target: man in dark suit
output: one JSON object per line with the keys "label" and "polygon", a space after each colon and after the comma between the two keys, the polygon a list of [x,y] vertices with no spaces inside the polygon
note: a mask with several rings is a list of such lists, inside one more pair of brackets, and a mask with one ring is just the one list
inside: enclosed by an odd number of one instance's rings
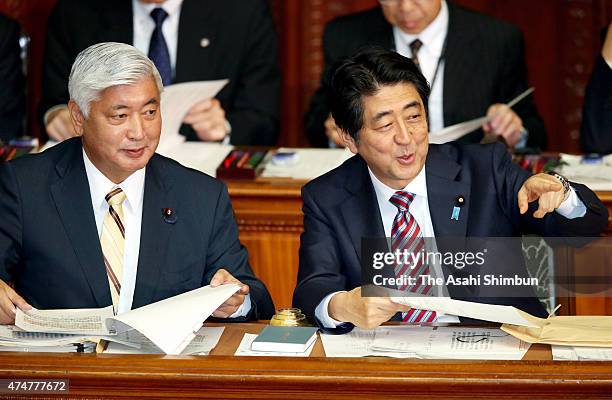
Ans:
{"label": "man in dark suit", "polygon": [[584,102],[582,123],[581,128],[581,143],[583,152],[592,153],[607,154],[612,153],[612,24],[609,25],[602,49],[602,50],[595,63],[594,69],[586,89]]}
{"label": "man in dark suit", "polygon": [[214,99],[196,104],[185,118],[181,132],[190,140],[216,141],[227,140],[236,145],[276,145],[278,134],[280,78],[277,62],[277,47],[276,34],[266,0],[233,0],[225,1],[203,0],[119,0],[88,2],[76,0],[59,0],[49,19],[44,67],[42,98],[40,110],[50,139],[62,140],[73,135],[68,113],[65,105],[68,101],[67,82],[70,66],[78,52],[95,43],[109,41],[132,44],[151,57],[162,72],[164,84],[229,78],[229,83]]}
{"label": "man in dark suit", "polygon": [[0,168],[0,203],[4,214],[0,222],[0,323],[12,323],[15,308],[86,308],[113,305],[116,312],[120,313],[209,284],[238,283],[242,288],[214,312],[213,317],[242,319],[269,319],[274,311],[272,300],[264,285],[253,275],[245,248],[239,243],[237,227],[226,188],[221,182],[155,153],[161,130],[160,99],[161,79],[154,65],[143,53],[128,44],[102,43],[87,48],[77,57],[70,76],[70,100],[68,105],[78,137],[69,139],[40,154],[28,156],[5,164]]}
{"label": "man in dark suit", "polygon": [[7,141],[23,134],[23,121],[25,113],[25,80],[23,76],[20,55],[19,39],[20,29],[18,23],[1,14],[0,15],[0,139]]}
{"label": "man in dark suit", "polygon": [[[452,322],[453,316],[435,314],[432,310],[417,310],[396,304],[388,298],[362,296],[362,260],[367,269],[368,262],[362,259],[362,238],[391,238],[391,251],[409,251],[417,255],[425,246],[425,238],[435,238],[439,249],[449,237],[511,237],[529,233],[558,237],[575,236],[597,236],[607,223],[607,210],[591,190],[582,185],[570,183],[559,175],[539,174],[533,176],[513,163],[503,145],[462,145],[456,144],[428,145],[427,104],[429,88],[425,79],[412,61],[392,51],[375,49],[362,52],[344,61],[330,74],[330,92],[333,117],[341,130],[345,144],[356,155],[337,168],[307,184],[303,189],[304,232],[301,238],[299,275],[293,303],[324,328],[344,332],[355,326],[371,328],[379,325],[400,311],[407,322]],[[462,299],[487,303],[511,305],[540,316],[546,315],[536,296],[514,296],[518,285],[505,292],[484,288],[467,296],[461,291]],[[501,271],[527,277],[519,246],[499,249],[521,261],[507,260],[509,269]],[[418,263],[416,271],[435,273],[436,264]],[[451,264],[450,271],[461,273],[460,266]],[[505,260],[493,258],[493,269]],[[430,287],[422,286],[423,294],[433,293]],[[454,297],[454,288],[448,287],[449,294]],[[496,268],[482,273],[499,272]],[[528,286],[523,292],[534,293]]]}
{"label": "man in dark suit", "polygon": [[[312,146],[326,147],[331,143],[343,145],[339,133],[329,114],[327,81],[330,67],[338,60],[351,55],[364,46],[376,45],[419,60],[420,68],[433,89],[429,107],[430,130],[431,136],[444,127],[486,115],[496,115],[490,123],[483,126],[488,141],[500,135],[510,147],[546,147],[546,135],[543,123],[531,98],[527,98],[511,109],[503,105],[528,88],[523,39],[519,29],[508,23],[464,9],[444,0],[413,1],[401,0],[380,0],[381,6],[370,10],[338,18],[327,25],[323,36],[324,64],[321,86],[312,98],[309,111],[305,118],[305,129]],[[478,130],[460,139],[461,143],[477,143],[483,139],[483,130]]]}

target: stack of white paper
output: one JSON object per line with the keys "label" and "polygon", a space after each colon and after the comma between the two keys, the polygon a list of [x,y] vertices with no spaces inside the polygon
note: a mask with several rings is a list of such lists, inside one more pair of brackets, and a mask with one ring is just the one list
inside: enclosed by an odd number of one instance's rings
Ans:
{"label": "stack of white paper", "polygon": [[[127,341],[132,345],[137,344],[138,347],[129,346],[125,344],[114,342],[109,343],[104,353],[119,354],[163,354],[163,352],[148,339],[138,331],[132,330],[119,335],[123,339]],[[183,355],[207,355],[215,348],[219,341],[224,330],[224,327],[202,327],[196,334],[196,336],[180,354]]]}
{"label": "stack of white paper", "polygon": [[278,152],[293,152],[297,154],[297,160],[294,164],[286,165],[276,165],[271,162],[267,163],[261,176],[270,178],[275,177],[289,178],[300,180],[311,180],[339,166],[353,155],[348,149],[309,149],[287,148],[280,148]]}
{"label": "stack of white paper", "polygon": [[531,345],[516,338],[498,329],[492,328],[444,327],[402,327],[384,327],[377,329],[371,348],[373,351],[393,353],[403,353],[420,358],[453,359],[509,360],[521,360]]}
{"label": "stack of white paper", "polygon": [[612,349],[609,348],[593,347],[567,346],[551,345],[552,350],[553,360],[583,361],[608,361],[612,360]]}
{"label": "stack of white paper", "polygon": [[13,325],[0,325],[0,351],[37,352],[94,352],[96,344],[95,340],[87,336],[68,334],[25,332]]}
{"label": "stack of white paper", "polygon": [[233,146],[227,145],[223,145],[219,143],[197,142],[185,142],[166,149],[158,149],[158,153],[175,160],[187,167],[192,168],[205,173],[211,176],[215,177],[217,168],[225,157],[233,148]]}
{"label": "stack of white paper", "polygon": [[[383,328],[373,330],[361,329],[356,327],[348,334],[342,335],[320,334],[326,356],[329,357],[347,357],[347,358],[376,356],[400,358],[414,358],[418,356],[413,353],[399,351],[395,352],[391,351],[379,351],[373,348],[373,345],[377,331]],[[400,327],[389,326],[384,329],[395,329]]]}
{"label": "stack of white paper", "polygon": [[23,330],[30,332],[59,333],[85,335],[95,341],[103,339],[138,348],[142,347],[145,339],[149,341],[144,347],[154,347],[156,351],[168,354],[181,354],[196,336],[204,321],[224,302],[240,289],[240,285],[229,284],[216,287],[205,286],[116,316],[112,316],[112,306],[100,309],[56,310],[38,310],[34,309],[24,312],[18,308],[16,318],[16,326]]}
{"label": "stack of white paper", "polygon": [[582,156],[565,154],[561,154],[560,158],[562,165],[558,170],[571,181],[584,184],[593,190],[612,190],[612,155],[603,156],[600,163],[594,164],[582,163]]}

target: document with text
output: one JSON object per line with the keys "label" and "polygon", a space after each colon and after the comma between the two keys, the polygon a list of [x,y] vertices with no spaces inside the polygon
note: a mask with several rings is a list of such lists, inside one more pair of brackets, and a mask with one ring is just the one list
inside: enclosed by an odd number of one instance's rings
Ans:
{"label": "document with text", "polygon": [[376,334],[370,349],[380,352],[389,352],[393,353],[402,352],[413,354],[420,358],[453,359],[511,360],[521,360],[531,345],[522,341],[497,328],[457,327],[435,327],[423,326],[416,328],[402,326],[400,327],[382,327],[376,330]]}
{"label": "document with text", "polygon": [[[111,306],[99,309],[36,310],[22,311],[18,309],[15,326],[26,332],[55,333],[85,335],[91,338],[103,339],[120,343],[133,347],[141,347],[142,336],[136,335],[134,330],[150,341],[152,345],[167,354],[180,354],[192,342],[203,323],[218,307],[240,289],[240,285],[228,284],[216,287],[206,286],[114,316]],[[132,336],[137,339],[135,343],[130,343],[128,332],[132,332]]]}

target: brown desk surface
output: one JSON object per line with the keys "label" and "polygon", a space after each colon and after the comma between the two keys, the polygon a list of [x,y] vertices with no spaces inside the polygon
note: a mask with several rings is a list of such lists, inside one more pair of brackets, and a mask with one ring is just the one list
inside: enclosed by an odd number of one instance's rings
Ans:
{"label": "brown desk surface", "polygon": [[522,361],[425,360],[376,358],[324,358],[322,344],[318,342],[310,358],[260,357],[232,357],[244,333],[257,333],[263,324],[235,324],[227,326],[219,344],[210,356],[102,355],[88,354],[0,353],[0,379],[35,378],[71,379],[69,398],[293,398],[329,398],[338,399],[406,397],[417,398],[503,398],[599,398],[612,397],[612,362],[576,362],[552,361],[549,346],[534,345]]}

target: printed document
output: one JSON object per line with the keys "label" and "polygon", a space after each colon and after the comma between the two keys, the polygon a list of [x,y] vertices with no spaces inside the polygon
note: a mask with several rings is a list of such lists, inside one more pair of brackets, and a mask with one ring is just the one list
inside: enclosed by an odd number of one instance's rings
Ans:
{"label": "printed document", "polygon": [[[133,347],[114,342],[109,343],[104,353],[117,354],[163,354],[163,351],[156,346],[142,334],[135,330],[131,330],[119,335],[124,339],[130,343],[139,345],[139,347]],[[201,327],[195,337],[181,353],[181,355],[208,355],[217,345],[224,330],[224,327]]]}
{"label": "printed document", "polygon": [[185,141],[185,137],[179,134],[179,130],[182,124],[183,119],[193,105],[201,101],[212,98],[230,81],[226,79],[224,80],[187,82],[170,85],[165,87],[161,95],[162,131],[158,149],[163,152]]}
{"label": "printed document", "polygon": [[206,286],[114,316],[112,310],[112,306],[100,309],[36,310],[22,311],[17,308],[16,326],[26,332],[69,333],[105,339],[137,347],[140,343],[130,343],[126,333],[134,330],[146,337],[150,342],[164,353],[176,355],[181,354],[193,340],[207,318],[224,302],[240,289],[240,284],[228,284],[213,288]]}
{"label": "printed document", "polygon": [[423,326],[415,328],[408,326],[382,327],[377,329],[371,349],[380,352],[389,352],[393,353],[402,352],[414,354],[419,358],[454,359],[507,360],[521,360],[531,345],[522,341],[496,328],[458,327],[435,327]]}
{"label": "printed document", "polygon": [[[430,137],[429,142],[435,144],[441,144],[456,140],[475,130],[479,129],[486,123],[490,121],[491,117],[484,116],[479,118],[474,119],[443,128],[443,129],[436,132],[430,133]],[[534,91],[534,88],[529,88],[506,104],[508,107],[512,107]]]}

